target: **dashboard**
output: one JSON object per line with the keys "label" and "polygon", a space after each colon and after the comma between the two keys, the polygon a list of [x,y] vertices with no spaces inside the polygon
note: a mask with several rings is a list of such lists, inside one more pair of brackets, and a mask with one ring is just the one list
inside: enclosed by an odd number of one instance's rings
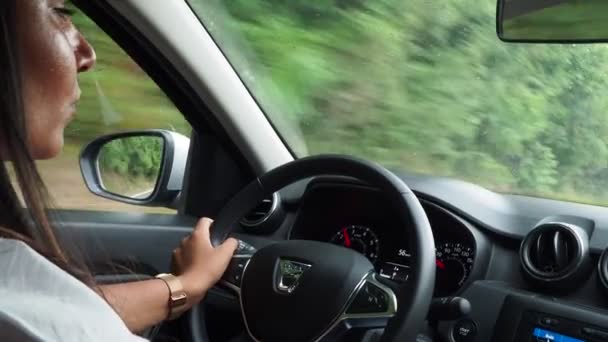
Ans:
{"label": "dashboard", "polygon": [[[520,196],[498,194],[469,183],[435,177],[399,175],[415,192],[430,222],[435,244],[436,277],[434,295],[437,301],[456,299],[469,301],[471,312],[464,316],[429,320],[432,342],[491,341],[496,342],[559,341],[608,342],[608,217],[606,208]],[[272,208],[271,213],[256,225],[243,228],[244,233],[274,240],[311,240],[331,243],[357,251],[370,259],[383,284],[405,284],[414,275],[410,273],[412,257],[408,231],[412,228],[397,219],[404,208],[393,208],[381,192],[348,178],[317,177],[282,190],[270,206],[271,200],[263,208]]]}
{"label": "dashboard", "polygon": [[[327,242],[355,250],[366,256],[374,265],[380,277],[387,281],[401,284],[408,281],[410,273],[411,250],[408,239],[408,227],[399,227],[395,209],[388,206],[381,193],[373,189],[363,186],[328,184],[320,184],[312,185],[304,195],[289,238]],[[436,249],[436,279],[435,296],[442,297],[453,295],[464,287],[474,270],[477,247],[475,237],[466,223],[439,207],[424,201],[423,206],[428,215],[433,231]]]}

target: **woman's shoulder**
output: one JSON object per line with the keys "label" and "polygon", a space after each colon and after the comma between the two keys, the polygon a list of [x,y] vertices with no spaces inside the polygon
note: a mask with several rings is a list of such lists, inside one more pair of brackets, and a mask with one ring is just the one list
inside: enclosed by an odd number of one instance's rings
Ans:
{"label": "woman's shoulder", "polygon": [[[0,269],[5,270],[7,274],[17,274],[30,273],[35,274],[38,270],[58,271],[58,267],[37,252],[26,243],[20,240],[5,238],[0,238]],[[3,276],[0,280],[0,285],[2,282]]]}
{"label": "woman's shoulder", "polygon": [[26,243],[22,241],[14,239],[0,238],[0,268],[3,272],[4,276],[0,278],[0,291],[34,291],[39,294],[46,293],[50,295],[62,292],[61,287],[66,287],[72,290],[76,289],[78,294],[89,288],[40,254]]}
{"label": "woman's shoulder", "polygon": [[8,238],[0,237],[0,251],[7,248],[31,248],[26,243],[20,240]]}
{"label": "woman's shoulder", "polygon": [[96,292],[49,261],[24,242],[16,240],[0,238],[0,269],[4,272],[0,278],[0,342],[11,336],[31,336],[26,340],[43,341],[62,340],[60,341],[89,341],[116,340],[143,341],[139,337],[132,335],[118,315],[114,311]]}
{"label": "woman's shoulder", "polygon": [[0,253],[11,250],[29,250],[33,251],[33,250],[28,244],[23,241],[15,239],[9,238],[0,237]]}
{"label": "woman's shoulder", "polygon": [[5,238],[0,237],[0,269],[7,270],[14,268],[19,266],[19,263],[23,258],[28,259],[37,259],[44,258],[40,255],[26,243],[20,240]]}

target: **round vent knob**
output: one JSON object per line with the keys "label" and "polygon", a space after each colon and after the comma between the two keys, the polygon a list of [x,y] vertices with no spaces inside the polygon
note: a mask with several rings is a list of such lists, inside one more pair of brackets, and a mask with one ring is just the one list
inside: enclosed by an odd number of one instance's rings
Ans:
{"label": "round vent knob", "polygon": [[247,231],[254,233],[264,233],[277,229],[283,217],[278,193],[274,193],[273,195],[265,199],[260,203],[250,212],[243,217],[240,222]]}
{"label": "round vent knob", "polygon": [[599,270],[599,277],[602,284],[604,288],[608,291],[608,247],[603,253],[600,259],[600,261],[598,265],[599,267],[598,272]]}
{"label": "round vent knob", "polygon": [[525,273],[531,280],[544,287],[551,287],[555,289],[568,289],[572,286],[576,286],[578,281],[589,274],[591,264],[589,255],[588,236],[585,230],[575,225],[564,223],[546,223],[538,226],[526,236],[521,246],[520,255],[522,266]]}

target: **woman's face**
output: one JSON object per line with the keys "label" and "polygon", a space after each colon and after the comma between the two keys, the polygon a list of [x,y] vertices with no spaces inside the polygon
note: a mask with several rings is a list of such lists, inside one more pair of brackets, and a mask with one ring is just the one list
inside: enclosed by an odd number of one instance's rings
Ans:
{"label": "woman's face", "polygon": [[76,105],[80,96],[80,90],[77,78],[78,73],[89,70],[94,66],[96,59],[95,51],[74,26],[62,0],[17,0],[17,26],[19,47],[22,59],[24,101],[28,142],[28,147],[34,159],[46,159],[54,157],[60,152],[63,146],[64,129],[76,113]]}

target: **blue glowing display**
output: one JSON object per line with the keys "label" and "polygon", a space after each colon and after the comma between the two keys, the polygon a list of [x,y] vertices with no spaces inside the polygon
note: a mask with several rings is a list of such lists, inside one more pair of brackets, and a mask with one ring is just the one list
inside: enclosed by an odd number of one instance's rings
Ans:
{"label": "blue glowing display", "polygon": [[533,332],[534,336],[538,342],[586,342],[586,341],[574,338],[567,336],[554,332],[538,328],[535,328]]}

